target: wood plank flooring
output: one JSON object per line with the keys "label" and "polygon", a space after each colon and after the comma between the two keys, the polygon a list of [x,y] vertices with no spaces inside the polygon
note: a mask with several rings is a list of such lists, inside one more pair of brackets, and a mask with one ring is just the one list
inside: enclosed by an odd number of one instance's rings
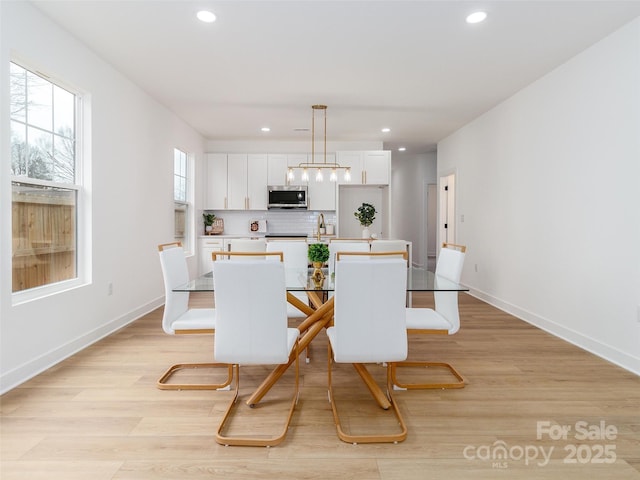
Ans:
{"label": "wood plank flooring", "polygon": [[[300,400],[285,442],[273,448],[226,447],[215,444],[214,432],[232,392],[221,391],[161,391],[154,386],[157,379],[171,363],[212,361],[212,336],[167,336],[161,331],[161,308],[0,397],[0,479],[5,480],[23,479],[106,480],[187,479],[356,479],[360,480],[425,479],[584,479],[640,479],[640,378],[465,294],[460,295],[462,329],[455,336],[410,337],[410,358],[446,361],[454,364],[469,382],[465,389],[394,392],[409,428],[408,440],[399,444],[350,445],[337,440],[326,389],[326,337],[323,332],[312,344],[310,365],[302,363]],[[389,426],[385,412],[374,406],[353,368],[342,364],[334,370],[338,403],[346,426],[354,431]],[[283,405],[291,391],[290,373],[253,411],[240,403],[234,429],[268,429],[282,418]],[[242,379],[242,394],[248,394],[268,371],[262,367],[246,367]],[[598,434],[603,424],[610,438],[582,439],[582,429]],[[210,306],[210,295],[198,294],[192,297],[193,306]],[[430,294],[414,294],[415,304],[431,305]],[[385,369],[374,365],[369,368],[382,382]],[[187,372],[187,376],[216,375],[208,372]],[[571,427],[563,439],[559,426]],[[402,372],[409,375],[426,372]]]}

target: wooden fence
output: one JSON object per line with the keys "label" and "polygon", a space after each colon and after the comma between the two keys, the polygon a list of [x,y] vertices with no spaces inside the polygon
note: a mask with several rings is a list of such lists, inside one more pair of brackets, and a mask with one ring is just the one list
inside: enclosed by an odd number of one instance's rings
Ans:
{"label": "wooden fence", "polygon": [[75,192],[62,192],[60,196],[13,191],[12,212],[13,253],[12,258],[12,291],[19,291],[77,277],[76,276],[76,217]]}

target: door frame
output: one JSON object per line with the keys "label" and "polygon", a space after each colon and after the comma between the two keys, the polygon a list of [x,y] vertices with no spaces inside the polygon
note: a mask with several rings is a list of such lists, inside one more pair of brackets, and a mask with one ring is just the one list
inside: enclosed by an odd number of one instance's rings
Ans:
{"label": "door frame", "polygon": [[441,171],[438,176],[438,231],[437,244],[441,245],[446,242],[451,243],[456,243],[456,235],[457,231],[456,218],[456,185],[457,173],[456,169]]}

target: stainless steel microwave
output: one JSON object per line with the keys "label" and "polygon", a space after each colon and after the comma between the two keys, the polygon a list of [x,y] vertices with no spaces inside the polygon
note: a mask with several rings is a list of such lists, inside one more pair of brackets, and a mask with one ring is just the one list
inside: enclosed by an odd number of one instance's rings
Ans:
{"label": "stainless steel microwave", "polygon": [[308,192],[306,186],[268,186],[268,209],[308,209]]}

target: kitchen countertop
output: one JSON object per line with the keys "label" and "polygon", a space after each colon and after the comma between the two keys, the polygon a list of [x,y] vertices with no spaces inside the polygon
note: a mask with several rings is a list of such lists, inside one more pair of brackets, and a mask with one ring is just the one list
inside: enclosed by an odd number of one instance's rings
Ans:
{"label": "kitchen countertop", "polygon": [[[265,238],[265,233],[235,233],[237,234],[223,233],[225,234],[213,235],[201,235],[197,238],[208,239],[213,239],[217,238],[224,239],[228,239],[245,238],[256,239]],[[335,238],[340,238],[335,235],[320,235],[320,242],[329,242],[330,239]],[[317,235],[307,235],[307,240],[311,242],[317,241]],[[305,238],[303,237],[266,237],[268,239],[275,240],[285,238]],[[369,239],[370,242],[377,239]],[[382,240],[387,238],[378,238]],[[273,233],[269,234],[273,236]]]}
{"label": "kitchen countertop", "polygon": [[[296,236],[289,237],[285,236],[281,237],[266,237],[264,233],[254,234],[256,233],[239,233],[235,234],[225,233],[224,234],[214,235],[201,235],[197,238],[209,239],[213,239],[218,238],[222,239],[243,238],[253,238],[257,239],[264,238],[272,239],[285,238],[306,238]],[[331,238],[336,238],[336,235],[321,235],[321,240],[327,241]],[[317,235],[308,235],[305,237],[309,240],[317,240]]]}

